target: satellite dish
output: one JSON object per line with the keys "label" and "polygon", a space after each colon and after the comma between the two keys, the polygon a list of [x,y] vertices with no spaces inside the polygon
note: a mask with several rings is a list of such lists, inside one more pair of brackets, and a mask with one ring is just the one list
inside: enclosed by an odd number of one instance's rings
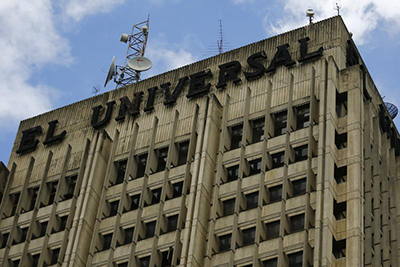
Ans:
{"label": "satellite dish", "polygon": [[311,17],[312,17],[316,14],[315,13],[313,9],[307,9],[306,14],[306,16]]}
{"label": "satellite dish", "polygon": [[152,63],[148,58],[144,57],[134,57],[129,60],[127,64],[129,68],[139,72],[148,70],[152,67]]}
{"label": "satellite dish", "polygon": [[393,104],[388,102],[386,102],[384,103],[388,111],[391,118],[393,119],[397,116],[398,112],[398,108]]}
{"label": "satellite dish", "polygon": [[105,88],[107,84],[111,79],[112,79],[116,72],[115,65],[115,55],[112,59],[112,60],[107,76],[104,86]]}
{"label": "satellite dish", "polygon": [[121,36],[120,41],[124,43],[128,43],[127,42],[129,38],[129,35],[125,33],[122,33]]}

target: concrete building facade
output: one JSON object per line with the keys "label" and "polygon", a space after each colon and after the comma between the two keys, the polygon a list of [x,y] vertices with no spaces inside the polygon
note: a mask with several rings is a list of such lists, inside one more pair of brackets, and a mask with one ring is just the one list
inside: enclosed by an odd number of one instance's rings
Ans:
{"label": "concrete building facade", "polygon": [[242,47],[89,99],[22,121],[16,139],[8,166],[0,166],[0,266],[117,266],[191,266],[284,267],[333,266],[399,266],[399,214],[400,145],[398,132],[340,16],[338,16]]}

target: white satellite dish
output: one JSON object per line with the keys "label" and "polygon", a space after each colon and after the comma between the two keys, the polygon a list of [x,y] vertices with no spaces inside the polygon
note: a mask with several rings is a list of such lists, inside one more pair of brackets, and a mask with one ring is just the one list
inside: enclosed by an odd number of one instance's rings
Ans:
{"label": "white satellite dish", "polygon": [[115,63],[115,55],[112,59],[112,60],[107,76],[104,86],[105,88],[107,84],[111,79],[112,79],[116,72]]}
{"label": "white satellite dish", "polygon": [[148,70],[152,67],[152,63],[148,58],[144,57],[133,57],[135,58],[131,58],[127,63],[128,67],[136,71],[140,72]]}
{"label": "white satellite dish", "polygon": [[129,35],[125,33],[122,33],[121,36],[120,41],[124,43],[128,43],[127,42],[129,39]]}

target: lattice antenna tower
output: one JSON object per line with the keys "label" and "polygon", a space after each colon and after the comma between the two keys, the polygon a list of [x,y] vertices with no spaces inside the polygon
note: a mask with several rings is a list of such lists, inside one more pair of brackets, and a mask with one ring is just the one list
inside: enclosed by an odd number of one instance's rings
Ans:
{"label": "lattice antenna tower", "polygon": [[219,21],[219,40],[217,40],[218,52],[220,54],[224,52],[224,41],[223,26],[221,18]]}
{"label": "lattice antenna tower", "polygon": [[136,57],[143,57],[145,53],[149,32],[149,15],[147,20],[133,25],[130,36],[124,32],[121,36],[120,41],[128,44],[127,52],[126,54],[124,66],[120,67],[117,66],[117,72],[114,79],[117,85],[117,88],[125,86],[140,81],[140,72],[133,69],[128,66],[129,60]]}

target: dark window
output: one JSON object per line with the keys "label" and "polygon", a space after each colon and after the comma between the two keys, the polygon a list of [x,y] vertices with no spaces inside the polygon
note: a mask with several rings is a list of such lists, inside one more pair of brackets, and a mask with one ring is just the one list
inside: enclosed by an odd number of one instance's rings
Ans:
{"label": "dark window", "polygon": [[58,249],[53,249],[52,252],[50,265],[52,265],[57,264],[60,252],[60,248],[56,248]]}
{"label": "dark window", "polygon": [[288,255],[289,267],[302,267],[303,259],[302,261],[303,255],[303,253],[302,252],[299,252],[291,254]]}
{"label": "dark window", "polygon": [[19,191],[18,193],[11,194],[10,196],[12,208],[10,216],[14,216],[16,212],[17,207],[20,196],[20,195]]}
{"label": "dark window", "polygon": [[48,186],[50,190],[49,189],[50,193],[50,197],[48,203],[49,206],[50,204],[54,203],[56,193],[57,189],[58,181],[54,181],[54,182],[47,183],[47,187]]}
{"label": "dark window", "polygon": [[266,224],[267,235],[267,239],[270,239],[275,238],[279,236],[280,228],[280,220],[272,222]]}
{"label": "dark window", "polygon": [[156,172],[164,171],[166,166],[167,159],[168,153],[168,147],[160,149],[158,149],[157,152],[158,159]]}
{"label": "dark window", "polygon": [[111,245],[112,238],[113,234],[111,233],[109,234],[103,235],[103,246],[102,250],[106,250],[110,249]]}
{"label": "dark window", "polygon": [[175,215],[167,217],[167,233],[170,232],[175,231],[177,229],[178,223],[178,215]]}
{"label": "dark window", "polygon": [[282,197],[282,185],[277,185],[279,186],[276,186],[268,188],[269,192],[269,201],[270,203],[278,201],[281,201]]}
{"label": "dark window", "polygon": [[109,217],[111,217],[117,215],[118,210],[119,200],[115,200],[117,201],[110,202],[110,210]]}
{"label": "dark window", "polygon": [[40,223],[39,221],[40,229],[40,230],[37,236],[33,234],[32,237],[32,239],[34,239],[42,237],[46,234],[46,230],[48,225],[48,221],[47,221]]}
{"label": "dark window", "polygon": [[188,153],[189,149],[189,141],[184,141],[186,142],[179,143],[178,146],[178,159],[177,166],[179,166],[185,164],[186,164],[187,160]]}
{"label": "dark window", "polygon": [[304,145],[299,147],[294,148],[295,158],[295,162],[307,160],[308,152],[308,145]]}
{"label": "dark window", "polygon": [[342,258],[346,256],[346,241],[345,239],[338,241],[333,237],[332,240],[333,244],[332,248],[334,256],[337,259]]}
{"label": "dark window", "polygon": [[161,267],[172,267],[172,261],[173,253],[173,249],[171,248],[167,251],[162,252],[162,260]]}
{"label": "dark window", "polygon": [[269,260],[263,261],[263,267],[278,267],[277,262],[278,264],[278,259],[276,258],[274,258]]}
{"label": "dark window", "polygon": [[116,163],[117,171],[117,177],[115,183],[115,184],[119,184],[123,183],[126,171],[127,164],[127,160],[123,160]]}
{"label": "dark window", "polygon": [[131,200],[131,205],[129,210],[123,209],[123,212],[126,212],[138,209],[139,207],[140,194],[136,194],[138,195],[129,196]]}
{"label": "dark window", "polygon": [[[29,188],[28,191],[29,194],[31,199],[30,204],[27,211],[33,210],[34,207],[37,199],[39,188],[40,187],[32,187],[34,188]],[[23,212],[23,211],[24,210],[20,211]]]}
{"label": "dark window", "polygon": [[287,131],[287,110],[277,113],[274,114],[274,136],[278,136],[286,133]]}
{"label": "dark window", "polygon": [[338,134],[336,131],[335,133],[335,144],[337,148],[338,150],[339,148],[339,150],[347,147],[347,132],[346,132],[342,134]]}
{"label": "dark window", "polygon": [[292,182],[293,196],[295,196],[303,194],[306,192],[306,178],[302,178],[304,179],[301,179],[293,181]]}
{"label": "dark window", "polygon": [[227,168],[227,182],[229,182],[237,180],[239,176],[239,165],[237,165]]}
{"label": "dark window", "polygon": [[337,221],[338,220],[345,219],[346,217],[347,206],[347,202],[346,201],[338,203],[334,199],[334,215]]}
{"label": "dark window", "polygon": [[122,245],[129,244],[133,241],[134,227],[132,227],[124,229],[124,239],[122,244],[120,244],[117,240],[117,242],[116,246],[118,247]]}
{"label": "dark window", "polygon": [[265,119],[264,117],[256,120],[254,120],[252,122],[252,143],[255,143],[263,140],[264,138],[264,133]]}
{"label": "dark window", "polygon": [[128,262],[123,262],[125,263],[121,263],[116,266],[118,267],[128,267]]}
{"label": "dark window", "polygon": [[241,124],[239,125],[238,125],[231,127],[231,139],[230,150],[235,149],[240,147],[242,143],[242,141],[243,125]]}
{"label": "dark window", "polygon": [[182,197],[180,196],[182,196],[183,186],[183,182],[184,181],[175,183],[172,185],[173,189],[173,193],[172,198]]}
{"label": "dark window", "polygon": [[148,257],[144,257],[139,259],[140,263],[140,267],[149,267],[150,263],[150,256],[146,256]]}
{"label": "dark window", "polygon": [[250,244],[254,244],[255,240],[256,228],[254,227],[252,228],[246,229],[242,231],[243,239],[243,246],[250,245]]}
{"label": "dark window", "polygon": [[346,182],[347,178],[347,166],[345,166],[338,168],[335,163],[334,173],[334,177],[335,179],[338,184]]}
{"label": "dark window", "polygon": [[7,244],[8,236],[9,238],[9,233],[2,233],[2,237],[0,245],[0,249],[5,248]]}
{"label": "dark window", "polygon": [[159,203],[161,199],[161,194],[162,188],[156,188],[158,189],[151,190],[152,194],[152,198],[151,205]]}
{"label": "dark window", "polygon": [[11,261],[11,266],[14,267],[19,267],[20,260],[18,259],[19,260]]}
{"label": "dark window", "polygon": [[137,157],[137,165],[138,163],[137,169],[136,178],[139,178],[144,176],[146,166],[147,158],[148,155],[146,154],[144,154]]}
{"label": "dark window", "polygon": [[295,112],[296,110],[296,129],[298,130],[309,126],[310,114],[310,106],[311,105],[307,104],[305,105],[304,105],[296,107]]}
{"label": "dark window", "polygon": [[249,168],[250,166],[249,175],[253,175],[258,174],[261,172],[261,158],[257,159],[256,159],[249,162]]}
{"label": "dark window", "polygon": [[19,243],[25,242],[27,234],[28,228],[30,227],[27,227],[19,229],[21,230],[21,235],[20,235],[18,240],[16,240],[14,239],[12,243],[12,245],[21,244]]}
{"label": "dark window", "polygon": [[272,168],[278,168],[284,166],[285,156],[285,152],[283,151],[271,155],[272,161]]}
{"label": "dark window", "polygon": [[347,115],[347,92],[340,93],[340,95],[336,90],[336,111],[337,117],[341,118]]}
{"label": "dark window", "polygon": [[247,202],[246,206],[246,210],[252,209],[257,207],[258,205],[258,192],[254,192],[254,193],[247,194],[246,197]]}
{"label": "dark window", "polygon": [[223,216],[225,216],[230,215],[234,213],[235,203],[235,198],[227,200],[226,200],[222,202],[223,206]]}
{"label": "dark window", "polygon": [[68,215],[64,215],[66,216],[61,216],[60,219],[60,226],[59,231],[62,231],[66,229],[67,219],[68,219]]}
{"label": "dark window", "polygon": [[37,267],[39,262],[40,256],[40,254],[35,254],[37,255],[33,255],[32,258],[32,263],[31,267]]}
{"label": "dark window", "polygon": [[291,231],[293,233],[295,232],[304,230],[304,224],[305,218],[304,214],[299,214],[301,215],[298,215],[290,217],[290,221]]}
{"label": "dark window", "polygon": [[76,184],[77,180],[77,175],[72,176],[66,177],[67,187],[68,187],[67,192],[62,198],[63,200],[67,200],[72,198],[73,197]]}
{"label": "dark window", "polygon": [[231,239],[232,235],[230,234],[226,234],[228,235],[219,236],[219,252],[221,252],[229,250],[231,247]]}
{"label": "dark window", "polygon": [[150,238],[154,236],[155,234],[156,221],[151,222],[147,223],[145,225],[146,230],[145,233],[145,238]]}

